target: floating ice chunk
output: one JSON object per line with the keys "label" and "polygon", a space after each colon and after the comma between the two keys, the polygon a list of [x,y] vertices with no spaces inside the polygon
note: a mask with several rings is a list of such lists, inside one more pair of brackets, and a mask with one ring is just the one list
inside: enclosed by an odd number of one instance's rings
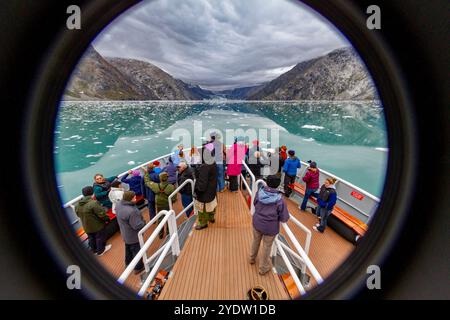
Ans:
{"label": "floating ice chunk", "polygon": [[341,137],[344,135],[335,133],[336,136]]}
{"label": "floating ice chunk", "polygon": [[104,142],[99,141],[95,141],[94,144],[102,144]]}
{"label": "floating ice chunk", "polygon": [[342,118],[346,119],[351,118],[355,118],[352,116],[343,116]]}
{"label": "floating ice chunk", "polygon": [[140,151],[138,150],[133,150],[135,151],[129,150],[127,148],[126,152],[130,154],[136,153]]}
{"label": "floating ice chunk", "polygon": [[324,127],[315,125],[303,125],[302,128],[307,129],[317,130],[321,130],[325,128]]}
{"label": "floating ice chunk", "polygon": [[104,154],[102,153],[99,153],[95,154],[90,154],[86,155],[86,158],[96,157],[100,157]]}
{"label": "floating ice chunk", "polygon": [[131,165],[135,165],[135,161],[130,161],[126,164]]}
{"label": "floating ice chunk", "polygon": [[390,150],[387,148],[378,147],[374,149],[380,151],[384,152],[388,152]]}
{"label": "floating ice chunk", "polygon": [[114,148],[114,146],[112,145],[109,145],[105,147],[109,148]]}
{"label": "floating ice chunk", "polygon": [[304,140],[302,141],[311,142],[316,140],[313,138],[305,138],[301,140]]}
{"label": "floating ice chunk", "polygon": [[332,114],[333,117],[338,117],[340,115],[338,114]]}

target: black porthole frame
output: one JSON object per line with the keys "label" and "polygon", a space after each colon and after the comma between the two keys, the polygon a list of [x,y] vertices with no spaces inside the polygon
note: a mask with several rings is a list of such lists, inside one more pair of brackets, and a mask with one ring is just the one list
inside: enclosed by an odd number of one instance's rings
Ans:
{"label": "black porthole frame", "polygon": [[[34,220],[40,236],[62,274],[68,265],[76,264],[83,267],[83,296],[89,298],[134,299],[136,295],[116,282],[111,276],[104,273],[95,259],[87,255],[72,230],[61,207],[54,171],[53,146],[55,120],[61,95],[76,64],[93,38],[112,20],[139,1],[128,0],[114,2],[106,0],[100,0],[82,5],[83,17],[83,27],[81,31],[69,31],[61,24],[61,31],[55,38],[52,46],[48,51],[35,80],[33,91],[29,96],[23,129],[22,159],[25,164],[25,174],[29,179],[27,204],[29,208],[33,208]],[[414,106],[400,68],[394,54],[379,32],[365,29],[365,14],[349,1],[320,1],[304,0],[303,2],[322,14],[344,34],[361,56],[376,84],[385,111],[389,145],[390,149],[385,184],[379,208],[369,230],[356,249],[338,269],[320,286],[309,292],[305,299],[318,299],[351,298],[360,291],[365,284],[367,266],[373,264],[382,265],[399,236],[408,214],[417,181],[418,139],[415,133]],[[402,192],[398,192],[401,180]]]}

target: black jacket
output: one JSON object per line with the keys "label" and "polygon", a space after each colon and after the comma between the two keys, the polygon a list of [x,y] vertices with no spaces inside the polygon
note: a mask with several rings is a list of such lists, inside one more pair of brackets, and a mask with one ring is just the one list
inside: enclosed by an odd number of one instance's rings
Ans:
{"label": "black jacket", "polygon": [[[188,167],[180,174],[179,174],[177,179],[178,185],[179,186],[184,182],[189,179],[194,180],[193,172],[192,168]],[[180,191],[180,193],[185,194],[191,195],[192,193],[192,188],[190,183],[189,183],[183,187]]]}
{"label": "black jacket", "polygon": [[211,164],[203,164],[196,168],[195,173],[196,178],[195,187],[194,192],[195,190],[195,196],[198,201],[204,203],[208,203],[214,200],[216,196],[217,184],[217,168],[215,163]]}

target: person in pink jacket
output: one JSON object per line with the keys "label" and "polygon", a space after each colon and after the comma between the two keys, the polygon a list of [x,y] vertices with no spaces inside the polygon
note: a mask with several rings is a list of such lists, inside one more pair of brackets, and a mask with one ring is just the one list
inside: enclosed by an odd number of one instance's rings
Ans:
{"label": "person in pink jacket", "polygon": [[234,143],[229,149],[227,153],[227,174],[229,177],[230,187],[230,191],[234,192],[238,192],[238,177],[241,173],[242,168],[242,164],[244,160],[247,148],[242,141],[237,141],[240,139],[235,139]]}
{"label": "person in pink jacket", "polygon": [[301,204],[300,209],[304,211],[306,210],[308,200],[310,196],[315,195],[316,192],[319,187],[319,180],[320,172],[315,161],[307,161],[309,162],[309,166],[304,177],[302,179],[306,184],[305,195]]}

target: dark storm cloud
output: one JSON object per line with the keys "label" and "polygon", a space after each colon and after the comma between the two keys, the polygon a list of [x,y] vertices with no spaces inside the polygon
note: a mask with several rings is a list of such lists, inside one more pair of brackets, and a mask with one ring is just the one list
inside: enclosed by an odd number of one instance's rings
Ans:
{"label": "dark storm cloud", "polygon": [[107,28],[94,42],[94,46],[103,55],[138,59],[148,61],[158,66],[176,78],[211,89],[224,89],[254,85],[272,80],[299,62],[322,55],[332,50],[349,44],[331,26],[309,10],[291,1],[283,0],[157,0],[146,1],[130,10]]}

